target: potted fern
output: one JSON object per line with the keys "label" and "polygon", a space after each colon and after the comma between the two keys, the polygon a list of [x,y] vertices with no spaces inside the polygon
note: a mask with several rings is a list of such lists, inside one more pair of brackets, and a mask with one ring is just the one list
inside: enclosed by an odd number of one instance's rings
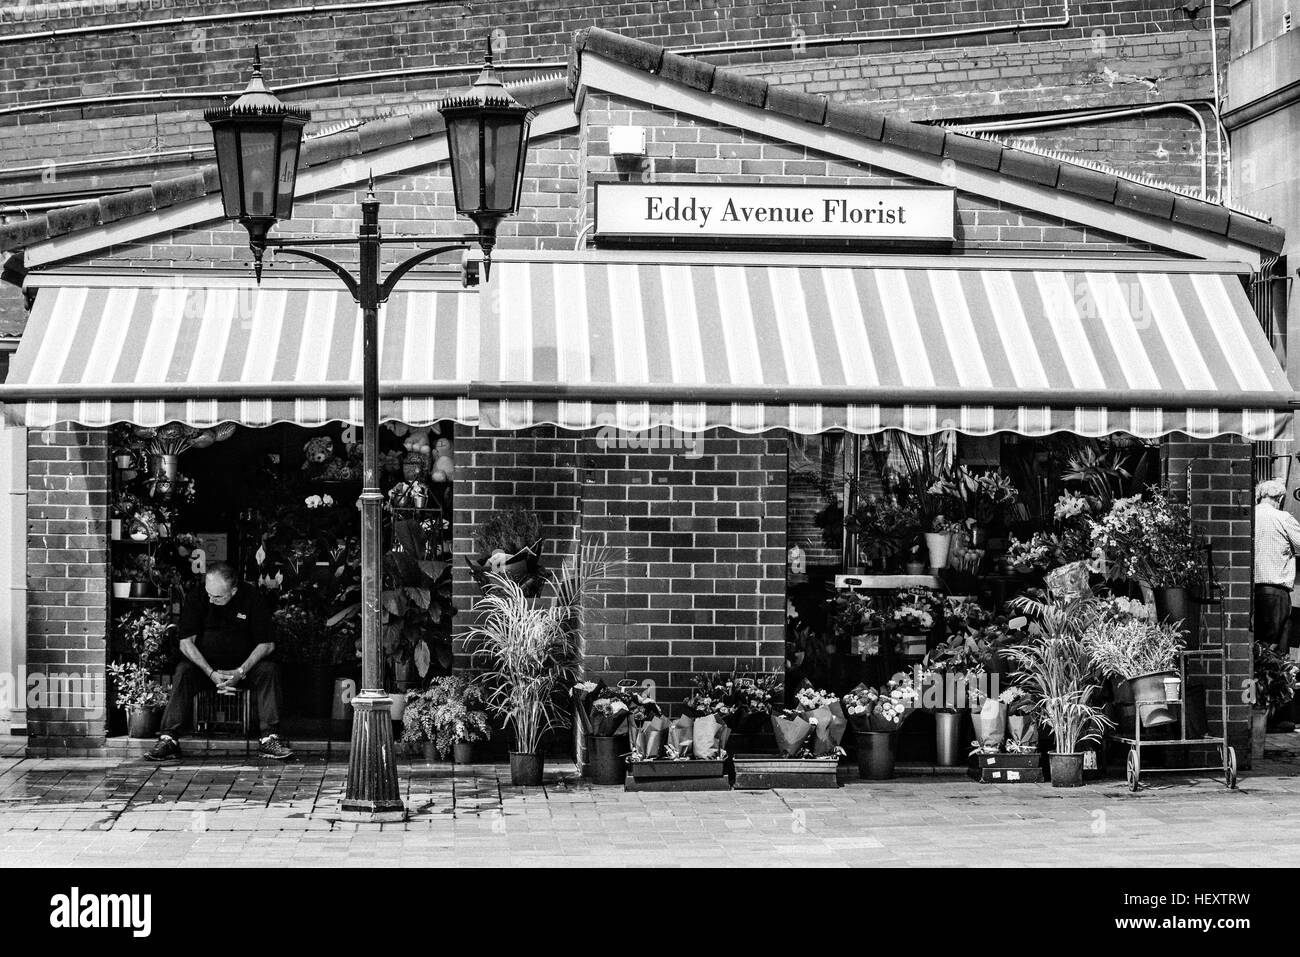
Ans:
{"label": "potted fern", "polygon": [[1094,701],[1100,688],[1083,636],[1099,615],[1100,603],[1092,599],[1056,599],[1045,601],[1022,597],[1013,602],[1014,606],[1028,615],[1031,621],[1030,632],[1035,640],[1010,648],[1007,654],[1019,667],[1018,683],[1033,699],[1032,711],[1054,735],[1054,750],[1049,753],[1051,782],[1054,787],[1074,787],[1082,785],[1084,757],[1081,744],[1100,740],[1102,732],[1111,723]]}
{"label": "potted fern", "polygon": [[[1155,621],[1123,614],[1102,616],[1085,631],[1083,638],[1087,652],[1096,668],[1102,675],[1126,682],[1128,686],[1125,699],[1134,702],[1166,702],[1168,685],[1177,683],[1177,662],[1184,640],[1180,623]],[[1143,727],[1155,727],[1176,722],[1176,717],[1162,704],[1135,707]]]}
{"label": "potted fern", "polygon": [[146,666],[138,662],[108,664],[108,677],[114,688],[116,704],[126,712],[128,721],[128,734],[129,738],[148,739],[157,735],[168,696],[160,682],[152,678]]}
{"label": "potted fern", "polygon": [[435,751],[443,760],[453,753],[456,765],[473,763],[474,744],[491,739],[491,731],[482,691],[478,684],[459,676],[438,677],[424,690],[408,693],[403,720],[402,742],[424,745],[425,757],[431,760]]}

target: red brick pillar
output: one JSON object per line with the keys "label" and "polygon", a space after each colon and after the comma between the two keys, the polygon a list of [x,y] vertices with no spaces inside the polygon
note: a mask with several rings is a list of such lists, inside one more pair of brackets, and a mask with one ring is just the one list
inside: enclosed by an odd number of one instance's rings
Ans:
{"label": "red brick pillar", "polygon": [[107,432],[62,424],[54,428],[28,432],[28,553],[27,557],[29,749],[35,753],[76,751],[103,746],[105,732],[104,696],[108,630],[108,533],[109,453]]}
{"label": "red brick pillar", "polygon": [[[1252,674],[1252,635],[1250,627],[1253,563],[1252,448],[1245,440],[1226,437],[1207,442],[1174,435],[1161,443],[1163,472],[1173,490],[1187,494],[1193,520],[1212,542],[1219,579],[1224,586],[1223,612],[1228,653],[1228,737],[1243,765],[1249,754],[1250,707],[1243,691]],[[1220,698],[1217,667],[1207,672],[1207,709],[1211,734],[1220,734]],[[1202,608],[1202,643],[1218,643],[1218,607]]]}

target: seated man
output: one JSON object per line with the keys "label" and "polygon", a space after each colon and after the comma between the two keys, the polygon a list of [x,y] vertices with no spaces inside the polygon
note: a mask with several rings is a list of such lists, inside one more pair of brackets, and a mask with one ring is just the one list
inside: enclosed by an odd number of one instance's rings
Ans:
{"label": "seated man", "polygon": [[270,616],[263,601],[251,586],[240,587],[234,569],[223,561],[211,564],[205,574],[205,594],[194,593],[186,599],[179,625],[180,649],[185,658],[176,668],[158,743],[146,758],[152,762],[180,758],[178,739],[192,712],[194,697],[210,680],[220,694],[231,694],[247,679],[256,694],[261,730],[259,754],[281,761],[294,755],[277,735],[282,694],[278,665],[267,657],[275,648],[270,629]]}

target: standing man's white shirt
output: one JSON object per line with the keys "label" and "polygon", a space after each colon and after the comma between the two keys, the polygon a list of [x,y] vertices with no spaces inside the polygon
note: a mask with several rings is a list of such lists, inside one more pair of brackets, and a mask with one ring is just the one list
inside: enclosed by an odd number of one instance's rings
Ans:
{"label": "standing man's white shirt", "polygon": [[1255,535],[1254,580],[1256,585],[1275,585],[1290,589],[1294,587],[1296,567],[1295,557],[1300,551],[1300,522],[1287,511],[1266,500],[1260,502],[1255,509]]}

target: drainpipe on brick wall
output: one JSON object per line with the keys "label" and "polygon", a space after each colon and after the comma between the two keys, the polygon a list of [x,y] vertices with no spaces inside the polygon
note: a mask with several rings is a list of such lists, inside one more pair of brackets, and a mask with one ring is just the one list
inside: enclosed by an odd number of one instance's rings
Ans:
{"label": "drainpipe on brick wall", "polygon": [[[987,132],[1014,131],[1072,125],[1080,121],[1100,121],[1172,110],[1184,111],[1192,116],[1199,129],[1201,144],[1200,190],[1203,198],[1208,198],[1207,188],[1208,168],[1208,132],[1204,119],[1194,105],[1186,102],[1179,101],[1138,107],[1114,108],[1101,108],[1046,115],[1020,120],[997,121],[977,124],[955,124],[950,128],[963,132]],[[1225,146],[1226,137],[1222,136],[1216,125],[1216,139],[1221,157]],[[1219,176],[1220,196],[1222,188],[1222,166],[1220,163]]]}
{"label": "drainpipe on brick wall", "polygon": [[0,420],[0,735],[26,728],[25,698],[26,676],[26,543],[26,480],[27,474],[26,429],[7,427]]}

